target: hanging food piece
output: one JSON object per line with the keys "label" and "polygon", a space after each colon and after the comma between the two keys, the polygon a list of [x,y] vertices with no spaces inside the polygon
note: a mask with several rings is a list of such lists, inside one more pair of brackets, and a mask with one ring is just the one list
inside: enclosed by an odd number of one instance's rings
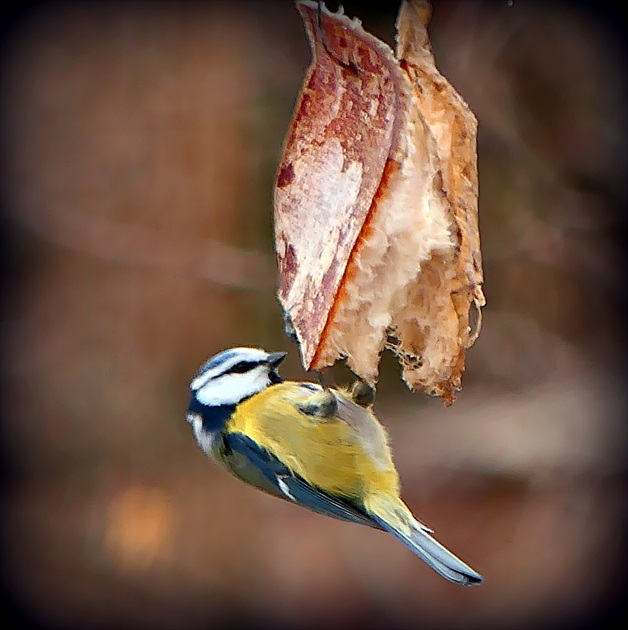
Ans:
{"label": "hanging food piece", "polygon": [[404,380],[410,388],[442,396],[450,404],[460,386],[466,349],[476,340],[480,326],[480,309],[484,304],[477,213],[476,119],[464,101],[435,67],[427,33],[431,6],[425,1],[402,2],[397,24],[397,53],[362,28],[361,23],[309,1],[301,0],[296,5],[304,20],[313,55],[286,140],[275,188],[275,234],[279,271],[278,295],[288,326],[299,344],[304,369],[320,369],[344,358],[355,374],[374,386],[378,376],[379,355],[385,347],[391,349],[402,363]]}

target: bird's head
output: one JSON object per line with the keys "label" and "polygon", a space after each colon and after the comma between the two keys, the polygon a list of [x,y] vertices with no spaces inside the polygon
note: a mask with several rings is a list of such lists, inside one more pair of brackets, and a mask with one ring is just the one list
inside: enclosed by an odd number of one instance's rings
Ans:
{"label": "bird's head", "polygon": [[210,358],[199,370],[190,383],[190,398],[186,418],[192,428],[198,444],[209,455],[215,454],[218,436],[240,402],[262,391],[271,385],[282,381],[277,371],[277,367],[286,356],[285,352],[268,353],[263,350],[255,348],[242,347],[226,350]]}
{"label": "bird's head", "polygon": [[272,384],[282,382],[276,369],[288,353],[282,352],[268,353],[261,349],[255,348],[241,347],[226,350],[210,358],[199,370],[190,383],[191,394],[201,405],[212,407],[227,405],[236,405],[243,400],[263,390]]}

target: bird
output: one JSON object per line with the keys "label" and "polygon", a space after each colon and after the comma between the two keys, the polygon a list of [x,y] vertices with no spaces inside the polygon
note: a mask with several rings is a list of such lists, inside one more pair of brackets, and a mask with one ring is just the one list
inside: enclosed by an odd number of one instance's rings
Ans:
{"label": "bird", "polygon": [[236,347],[219,352],[204,363],[190,382],[190,398],[186,416],[198,445],[210,459],[239,479],[269,494],[325,515],[390,533],[447,580],[467,586],[482,583],[483,577],[432,537],[433,531],[415,518],[400,496],[400,479],[394,464],[387,432],[373,412],[373,397],[367,394],[369,388],[358,384],[349,389],[327,387],[323,383],[283,380],[277,369],[287,352],[270,352],[254,347]]}

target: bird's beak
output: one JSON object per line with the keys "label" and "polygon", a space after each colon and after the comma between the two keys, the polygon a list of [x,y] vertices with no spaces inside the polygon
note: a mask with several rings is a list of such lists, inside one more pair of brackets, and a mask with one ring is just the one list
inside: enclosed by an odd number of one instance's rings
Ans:
{"label": "bird's beak", "polygon": [[276,368],[284,359],[287,355],[287,352],[275,352],[269,354],[267,358],[267,364],[272,368]]}

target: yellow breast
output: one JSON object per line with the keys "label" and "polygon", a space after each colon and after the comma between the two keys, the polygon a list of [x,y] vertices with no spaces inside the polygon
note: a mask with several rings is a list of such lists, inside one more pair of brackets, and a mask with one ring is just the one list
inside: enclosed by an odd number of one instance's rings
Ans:
{"label": "yellow breast", "polygon": [[372,413],[344,399],[337,415],[323,418],[307,415],[298,409],[297,404],[307,403],[312,394],[311,390],[296,382],[285,382],[270,387],[240,404],[227,424],[227,431],[243,433],[281,460],[288,468],[311,484],[332,494],[361,499],[371,493],[391,493],[398,496],[399,488],[398,476],[393,464],[385,433]]}

